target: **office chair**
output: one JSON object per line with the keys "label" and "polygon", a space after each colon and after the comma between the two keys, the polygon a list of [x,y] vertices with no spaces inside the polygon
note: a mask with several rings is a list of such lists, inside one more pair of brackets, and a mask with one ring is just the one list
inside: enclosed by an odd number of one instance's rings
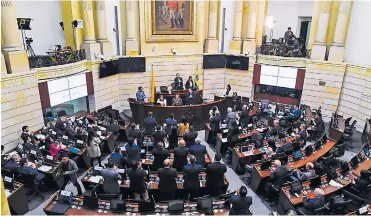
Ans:
{"label": "office chair", "polygon": [[361,197],[363,198],[364,197],[368,196],[371,192],[371,184],[367,185],[362,191],[360,191],[355,188],[354,187],[353,185],[349,188]]}
{"label": "office chair", "polygon": [[366,204],[366,203],[365,199],[362,198],[358,196],[353,193],[348,191],[350,189],[345,189],[341,192],[343,192],[344,197],[350,200],[352,200],[352,203],[356,205],[360,206],[364,204]]}
{"label": "office chair", "polygon": [[122,194],[97,194],[98,199],[110,201],[114,199],[122,200]]}
{"label": "office chair", "polygon": [[337,158],[342,157],[345,153],[345,148],[346,150],[345,143],[342,144],[338,145],[337,146],[337,151],[335,153],[335,158]]}
{"label": "office chair", "polygon": [[5,168],[2,168],[1,171],[2,175],[5,176],[12,178],[14,177],[14,172],[11,171]]}
{"label": "office chair", "polygon": [[351,200],[345,200],[344,197],[338,196],[336,196],[332,198],[329,204],[329,214],[334,215],[344,215],[346,214],[347,206],[353,201]]}
{"label": "office chair", "polygon": [[350,117],[346,119],[345,122],[345,127],[349,127],[350,125],[349,124],[352,118],[353,117]]}
{"label": "office chair", "polygon": [[175,83],[171,83],[172,90],[175,90]]}
{"label": "office chair", "polygon": [[43,195],[40,190],[40,187],[42,184],[43,177],[42,179],[37,179],[37,174],[27,173],[22,173],[22,171],[19,175],[19,181],[24,184],[25,188],[27,188],[31,190],[28,192],[32,192],[29,194],[28,201],[30,201],[33,197],[33,196],[37,195],[37,194],[41,196],[42,199],[46,198]]}
{"label": "office chair", "polygon": [[160,86],[160,92],[163,93],[169,93],[168,88],[167,86]]}
{"label": "office chair", "polygon": [[355,127],[356,122],[357,124],[357,120],[354,120],[350,126],[349,127],[345,127],[344,133],[353,134],[353,130]]}
{"label": "office chair", "polygon": [[[350,126],[351,127],[345,128],[343,135],[343,138],[346,143],[348,144],[352,144],[352,137],[355,126],[355,125],[357,122],[357,120],[354,120]],[[352,146],[348,147],[347,146],[346,150],[352,149]]]}
{"label": "office chair", "polygon": [[[328,211],[329,203],[326,203],[323,207],[315,209],[316,210],[313,210],[312,214],[309,215],[326,215]],[[299,215],[307,215],[300,209],[299,208],[297,212],[298,214]]]}

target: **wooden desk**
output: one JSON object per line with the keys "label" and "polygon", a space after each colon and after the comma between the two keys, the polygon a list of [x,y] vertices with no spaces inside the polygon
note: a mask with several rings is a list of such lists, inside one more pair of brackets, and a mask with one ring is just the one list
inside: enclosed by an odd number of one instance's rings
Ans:
{"label": "wooden desk", "polygon": [[[62,166],[62,164],[61,162],[57,162],[57,164],[55,164],[52,168],[52,169],[47,172],[46,172],[39,170],[38,171],[44,174],[45,174],[46,180],[46,181],[51,180],[51,182],[53,182],[57,180],[58,179],[59,179]],[[37,168],[41,167],[43,165],[37,165]],[[47,166],[50,166],[46,164],[44,164]]]}
{"label": "wooden desk", "polygon": [[14,182],[15,185],[14,190],[11,191],[11,193],[7,198],[11,213],[13,214],[11,215],[23,215],[27,213],[29,211],[28,200],[26,193],[26,189],[25,189],[23,184],[18,182]]}
{"label": "wooden desk", "polygon": [[[150,159],[147,158],[152,156],[152,154],[151,153],[147,153],[146,158],[141,160],[143,161],[144,159],[144,164],[142,161],[142,165],[144,165],[149,166],[153,164],[153,161]],[[205,154],[205,163],[206,165],[211,163],[212,161],[209,153],[207,151],[207,154]],[[174,153],[170,153],[170,163],[172,166],[174,159]],[[189,156],[188,154],[188,160],[189,158],[190,154]]]}
{"label": "wooden desk", "polygon": [[[292,163],[289,163],[286,165],[288,170],[292,170],[293,169],[302,167],[306,165],[307,163],[312,162],[316,160],[324,155],[334,147],[335,143],[336,142],[332,140],[328,140],[326,144],[320,149],[311,155],[300,160]],[[251,189],[255,192],[259,189],[260,184],[264,179],[268,178],[271,172],[270,170],[260,170],[260,164],[254,164],[253,168],[252,175]]]}
{"label": "wooden desk", "polygon": [[[301,193],[298,198],[290,193],[292,187],[289,186],[281,188],[279,198],[278,214],[285,214],[287,210],[291,209],[298,205],[303,203],[303,194]],[[324,192],[326,196],[334,193],[338,191],[351,184],[353,180],[354,179],[350,179],[345,183],[347,184],[343,184],[340,182],[335,180],[335,183],[336,182],[342,185],[342,187],[335,187],[328,184],[325,186],[322,185],[321,188]],[[371,166],[371,160],[365,160],[355,169],[353,169],[352,173],[356,175],[360,173],[361,170],[368,170]],[[312,198],[314,197],[314,194],[312,190],[308,190],[310,191],[307,191],[307,197]],[[321,177],[325,180],[327,180],[326,177]],[[308,183],[304,183],[302,184],[306,184]]]}
{"label": "wooden desk", "polygon": [[[79,168],[90,168],[91,166],[91,157],[89,156],[88,155],[86,147],[83,147],[79,152],[75,154],[71,152],[69,153],[70,157],[74,158],[74,159],[77,164]],[[67,146],[64,150],[68,152],[70,151],[70,148],[68,147]],[[76,155],[77,155],[77,157],[73,156]]]}

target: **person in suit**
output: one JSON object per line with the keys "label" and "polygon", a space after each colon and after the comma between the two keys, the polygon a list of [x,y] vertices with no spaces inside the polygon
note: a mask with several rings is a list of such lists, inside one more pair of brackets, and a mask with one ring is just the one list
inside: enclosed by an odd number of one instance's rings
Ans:
{"label": "person in suit", "polygon": [[81,187],[77,179],[78,177],[78,172],[79,170],[77,164],[72,160],[68,157],[68,153],[66,153],[66,154],[62,156],[62,168],[64,180],[64,184],[62,185],[61,190],[64,190],[69,181],[71,181],[73,185],[77,188],[78,194],[76,195],[81,196],[82,194],[82,192]]}
{"label": "person in suit", "polygon": [[19,155],[18,154],[14,154],[5,165],[5,168],[13,172],[18,172],[19,170],[19,164],[18,164],[21,159]]}
{"label": "person in suit", "polygon": [[231,128],[231,124],[234,119],[234,122],[237,118],[235,111],[234,113],[231,107],[228,107],[227,110],[227,114],[225,122],[227,124],[227,128],[231,129],[229,128]]}
{"label": "person in suit", "polygon": [[291,149],[293,145],[292,146],[292,142],[287,142],[287,139],[286,138],[282,138],[281,140],[282,144],[282,146],[278,147],[276,151],[276,153],[283,153],[285,150],[290,149]]}
{"label": "person in suit", "polygon": [[313,120],[316,126],[316,133],[317,137],[318,137],[324,133],[325,131],[325,127],[322,117],[322,115],[319,111],[316,116]]}
{"label": "person in suit", "polygon": [[267,131],[266,136],[267,137],[275,136],[279,134],[278,133],[282,130],[282,128],[279,124],[279,120],[274,120],[274,126]]}
{"label": "person in suit", "polygon": [[165,150],[162,142],[161,142],[159,143],[158,143],[152,153],[152,154],[154,157],[153,163],[151,168],[153,169],[151,170],[158,170],[158,169],[163,167],[165,159],[167,159],[170,155],[169,151],[166,148]]}
{"label": "person in suit", "polygon": [[94,166],[94,163],[95,159],[98,159],[98,163],[100,167],[104,167],[103,166],[101,162],[101,156],[100,145],[101,141],[99,136],[92,131],[90,131],[88,132],[88,136],[87,149],[88,155],[91,159],[91,166]]}
{"label": "person in suit", "polygon": [[164,142],[164,140],[166,137],[166,133],[163,131],[161,126],[159,125],[156,126],[156,131],[153,132],[152,135],[154,141],[154,145],[155,145],[160,142]]}
{"label": "person in suit", "polygon": [[69,137],[71,137],[75,138],[76,137],[76,133],[75,129],[74,129],[71,121],[67,121],[67,126],[65,130],[65,134]]}
{"label": "person in suit", "polygon": [[182,171],[183,167],[187,164],[187,158],[189,151],[190,150],[186,147],[185,146],[185,142],[184,140],[180,140],[179,142],[179,146],[174,149],[174,159],[173,166],[171,166],[179,171]]}
{"label": "person in suit", "polygon": [[163,161],[163,164],[164,168],[162,168],[158,169],[158,175],[159,179],[160,179],[158,188],[160,193],[161,201],[172,200],[175,198],[177,187],[176,179],[177,177],[177,171],[175,168],[171,168],[170,165],[170,161],[171,160],[167,159]]}
{"label": "person in suit", "polygon": [[126,160],[126,164],[129,166],[134,163],[137,163],[140,159],[140,154],[141,148],[136,144],[134,139],[131,137],[128,138],[128,143],[124,146],[127,157]]}
{"label": "person in suit", "polygon": [[171,150],[173,149],[178,145],[179,135],[177,126],[172,126],[171,131],[168,138],[169,144],[169,145],[168,149]]}
{"label": "person in suit", "polygon": [[83,129],[84,128],[80,127],[77,129],[76,138],[78,140],[82,140],[80,141],[86,142],[86,134],[84,134]]}
{"label": "person in suit", "polygon": [[309,198],[304,195],[303,202],[304,207],[299,207],[297,208],[299,212],[303,212],[306,215],[312,215],[314,210],[322,207],[325,206],[326,203],[324,195],[325,195],[324,191],[322,189],[318,188],[317,187],[314,191],[315,198]]}
{"label": "person in suit", "polygon": [[143,144],[143,134],[141,130],[140,131],[139,126],[134,123],[133,123],[130,125],[131,129],[129,133],[129,137],[131,137],[135,140],[136,139],[139,146],[142,146]]}
{"label": "person in suit", "polygon": [[187,133],[189,130],[190,124],[188,123],[186,118],[184,117],[183,117],[180,124],[179,125],[179,129],[178,127],[179,132],[179,136],[183,137],[185,133]]}
{"label": "person in suit", "polygon": [[190,125],[189,130],[184,136],[184,141],[186,142],[186,146],[189,148],[191,146],[195,143],[195,140],[198,136],[198,132],[194,130],[194,128],[195,127],[191,126]]}
{"label": "person in suit", "polygon": [[280,189],[283,183],[286,181],[289,174],[289,172],[286,167],[287,166],[282,166],[281,162],[278,160],[274,160],[272,170],[269,177],[269,182],[266,183],[265,188],[266,194],[269,195],[268,201],[271,196],[271,194],[274,194],[272,186],[273,187],[277,188],[275,189]]}
{"label": "person in suit", "polygon": [[120,147],[116,147],[113,153],[112,154],[111,152],[110,159],[114,164],[120,168],[122,168],[124,164],[124,160],[125,158],[123,154],[121,153],[121,149]]}
{"label": "person in suit", "polygon": [[111,161],[110,160],[107,164],[107,168],[101,170],[101,176],[102,176],[104,180],[103,185],[103,192],[106,194],[119,194],[120,192],[120,185],[118,184],[118,180],[121,180],[121,176],[118,172],[117,170],[117,166]]}
{"label": "person in suit", "polygon": [[240,116],[240,121],[239,119],[240,124],[242,127],[246,127],[250,122],[251,117],[250,116],[248,107],[246,104],[242,106],[242,110]]}
{"label": "person in suit", "polygon": [[302,148],[305,147],[306,143],[306,140],[308,136],[308,133],[306,129],[306,125],[305,124],[301,124],[300,127],[300,131],[299,133],[301,141],[301,146]]}
{"label": "person in suit", "polygon": [[19,165],[20,165],[19,172],[22,173],[32,174],[36,175],[36,179],[39,181],[43,178],[44,178],[45,175],[39,172],[35,164],[34,163],[30,163],[27,158],[22,158],[21,160],[20,158]]}
{"label": "person in suit", "polygon": [[153,113],[149,111],[148,113],[148,117],[144,118],[145,131],[145,135],[152,135],[152,134],[154,131],[157,124],[157,123],[154,117],[153,118]]}
{"label": "person in suit", "polygon": [[183,90],[183,80],[179,73],[177,73],[175,79],[174,77],[174,82],[175,90]]}
{"label": "person in suit", "polygon": [[144,91],[143,93],[143,89],[140,85],[138,88],[138,92],[136,94],[136,98],[137,102],[144,103],[146,97]]}
{"label": "person in suit", "polygon": [[371,177],[370,179],[371,173],[365,170],[361,170],[360,174],[360,178],[355,181],[354,188],[360,191],[367,191],[364,189],[368,189],[366,188],[370,183],[371,185]]}
{"label": "person in suit", "polygon": [[34,150],[38,152],[39,150],[37,145],[33,144],[30,136],[28,136],[23,144],[23,149],[28,152],[32,150]]}
{"label": "person in suit", "polygon": [[240,134],[238,126],[236,120],[232,120],[230,123],[230,127],[227,134],[227,143],[222,143],[222,145],[220,149],[220,153],[223,154],[226,152],[229,147],[233,147],[233,146],[236,142],[238,139],[239,134]]}
{"label": "person in suit", "polygon": [[54,128],[57,134],[62,135],[66,135],[66,125],[65,127],[66,120],[66,116],[63,116],[61,117],[57,120],[55,125]]}
{"label": "person in suit", "polygon": [[294,120],[299,118],[301,113],[301,112],[300,108],[296,105],[294,105],[291,109],[290,111],[289,118],[290,119]]}
{"label": "person in suit", "polygon": [[135,162],[131,165],[131,169],[128,170],[128,176],[130,179],[130,191],[134,193],[134,199],[136,200],[140,200],[141,196],[143,200],[148,201],[149,199],[147,187],[146,182],[147,174],[144,170],[139,167],[141,167],[140,160],[139,162]]}
{"label": "person in suit", "polygon": [[229,83],[226,88],[225,88],[223,92],[223,96],[227,97],[228,95],[229,97],[233,96],[233,93],[231,89],[231,85]]}
{"label": "person in suit", "polygon": [[236,192],[238,194],[232,196],[230,199],[230,203],[232,207],[230,208],[229,215],[252,215],[251,211],[250,213],[250,208],[252,204],[252,198],[251,196],[247,196],[247,189],[245,186],[241,186]]}
{"label": "person in suit", "polygon": [[195,92],[193,89],[189,89],[188,92],[187,96],[188,104],[191,105],[195,104],[196,93]]}
{"label": "person in suit", "polygon": [[215,116],[211,117],[210,120],[210,126],[211,130],[210,137],[209,139],[211,143],[215,145],[216,143],[216,138],[217,134],[220,130],[220,128],[221,118],[220,113],[219,110],[215,111]]}
{"label": "person in suit", "polygon": [[298,181],[303,182],[316,176],[314,169],[314,164],[311,162],[310,162],[306,164],[305,169],[306,169],[305,172],[303,172],[298,169],[297,169],[292,172],[292,176],[290,176],[290,179],[293,181]]}
{"label": "person in suit", "polygon": [[174,117],[174,113],[171,113],[169,117],[169,119],[168,117],[165,121],[166,127],[165,132],[166,130],[167,135],[170,135],[172,127],[175,126],[177,126],[177,121]]}
{"label": "person in suit", "polygon": [[200,174],[202,169],[201,165],[196,164],[196,157],[192,154],[189,159],[189,164],[185,165],[183,170],[184,186],[184,190],[185,190],[187,194],[187,198],[191,198],[188,200],[191,200],[198,197],[198,192],[200,187],[199,174]]}
{"label": "person in suit", "polygon": [[192,76],[189,76],[189,78],[186,82],[185,87],[187,90],[190,89],[194,89],[195,85],[194,81],[193,80]]}
{"label": "person in suit", "polygon": [[218,196],[222,194],[222,187],[224,184],[224,175],[227,171],[227,169],[226,165],[221,163],[221,156],[220,154],[216,154],[214,160],[214,162],[210,164],[206,167],[206,175],[207,173],[206,182],[206,186],[208,193],[212,196]]}
{"label": "person in suit", "polygon": [[206,162],[205,161],[205,154],[207,154],[206,146],[202,145],[201,144],[201,140],[197,138],[195,141],[195,144],[190,147],[190,154],[195,156],[196,158],[197,163],[203,167],[204,167]]}
{"label": "person in suit", "polygon": [[179,95],[180,94],[176,94],[175,96],[176,97],[172,99],[172,106],[182,106],[183,104],[182,100]]}
{"label": "person in suit", "polygon": [[29,131],[29,127],[27,126],[22,126],[22,131],[21,138],[23,141],[27,140],[28,137],[31,136],[31,132]]}

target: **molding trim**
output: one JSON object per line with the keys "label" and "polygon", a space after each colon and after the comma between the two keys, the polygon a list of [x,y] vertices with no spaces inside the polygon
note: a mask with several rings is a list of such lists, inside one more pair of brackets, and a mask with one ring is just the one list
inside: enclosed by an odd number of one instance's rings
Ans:
{"label": "molding trim", "polygon": [[25,85],[29,83],[35,83],[35,87],[36,86],[38,85],[37,80],[35,77],[35,73],[29,73],[25,74],[19,74],[18,76],[6,77],[2,78],[1,81],[1,89],[3,89],[20,86]]}
{"label": "molding trim", "polygon": [[288,66],[292,67],[305,68],[306,66],[306,60],[308,59],[302,58],[292,58],[276,56],[263,55],[259,55],[256,63],[273,65],[282,66]]}
{"label": "molding trim", "polygon": [[346,72],[354,73],[360,75],[371,77],[371,66],[358,65],[354,64],[348,64],[347,63],[345,72],[348,73]]}
{"label": "molding trim", "polygon": [[346,63],[337,63],[331,62],[319,61],[307,60],[307,62],[306,67],[307,71],[311,69],[315,70],[328,71],[338,72],[345,73]]}
{"label": "molding trim", "polygon": [[82,72],[86,70],[87,70],[87,63],[86,65],[87,60],[84,60],[79,62],[63,65],[55,66],[51,67],[39,68],[36,69],[36,76],[38,80],[42,80],[54,78],[70,75]]}

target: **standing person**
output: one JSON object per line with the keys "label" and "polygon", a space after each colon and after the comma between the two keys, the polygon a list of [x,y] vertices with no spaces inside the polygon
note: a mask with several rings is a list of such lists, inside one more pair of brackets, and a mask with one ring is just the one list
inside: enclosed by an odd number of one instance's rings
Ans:
{"label": "standing person", "polygon": [[88,136],[87,149],[88,155],[91,159],[91,166],[94,167],[94,160],[97,159],[98,159],[98,163],[100,167],[103,167],[101,163],[101,156],[100,145],[101,141],[99,137],[95,135],[94,131],[90,131],[88,132]]}
{"label": "standing person", "polygon": [[216,110],[215,112],[215,116],[211,117],[210,120],[210,124],[211,132],[210,136],[211,136],[210,140],[213,145],[217,144],[216,143],[216,138],[217,134],[220,130],[221,117],[220,114],[219,110]]}
{"label": "standing person", "polygon": [[216,154],[214,160],[214,162],[210,164],[206,167],[206,175],[207,173],[206,182],[206,187],[208,191],[211,196],[218,196],[222,194],[222,190],[221,189],[224,184],[224,174],[225,174],[227,170],[226,165],[221,163],[221,156],[220,154]]}
{"label": "standing person", "polygon": [[171,22],[171,28],[174,28],[174,21],[177,28],[178,28],[178,24],[176,19],[177,17],[176,18],[177,13],[176,15],[177,9],[177,4],[175,0],[169,0],[168,2],[168,6]]}
{"label": "standing person", "polygon": [[188,104],[190,105],[194,105],[195,103],[196,94],[194,90],[192,89],[187,90],[189,91],[187,95]]}
{"label": "standing person", "polygon": [[229,147],[233,147],[233,146],[238,139],[239,131],[239,129],[236,120],[232,120],[231,123],[231,125],[228,131],[227,137],[228,145],[226,145],[222,143],[221,150],[220,148],[220,153],[224,154],[227,150]]}
{"label": "standing person", "polygon": [[148,115],[145,119],[144,117],[145,133],[145,135],[152,135],[152,134],[154,131],[157,124],[156,120],[153,116],[153,114],[150,110],[148,113]]}
{"label": "standing person", "polygon": [[183,90],[183,80],[179,73],[177,73],[175,78],[174,79],[175,90]]}
{"label": "standing person", "polygon": [[61,116],[56,122],[55,126],[54,127],[55,130],[57,134],[62,135],[66,135],[66,127],[65,123],[67,119],[66,116]]}
{"label": "standing person", "polygon": [[186,83],[185,86],[185,87],[188,91],[188,89],[193,89],[194,87],[194,82],[191,75],[190,77],[189,75],[189,78]]}
{"label": "standing person", "polygon": [[170,135],[171,130],[173,126],[177,126],[177,121],[174,117],[174,113],[171,113],[169,117],[169,119],[168,117],[165,121],[166,127],[165,131],[166,130],[167,135]]}
{"label": "standing person", "polygon": [[242,106],[242,111],[240,115],[240,121],[239,119],[240,124],[242,127],[246,127],[250,122],[250,116],[248,107],[246,104]]}
{"label": "standing person", "polygon": [[205,146],[201,144],[201,141],[198,137],[195,141],[195,144],[190,147],[190,154],[195,156],[198,164],[199,164],[203,167],[204,167],[206,162],[205,159],[205,154],[207,154],[206,146]]}
{"label": "standing person", "polygon": [[163,131],[161,126],[159,125],[156,126],[156,131],[153,132],[152,135],[154,141],[154,145],[155,145],[160,142],[164,142],[164,140],[166,137],[166,133]]}
{"label": "standing person", "polygon": [[161,142],[156,145],[155,144],[155,148],[152,153],[152,154],[154,157],[153,163],[151,169],[154,170],[158,170],[158,169],[163,167],[165,159],[169,157],[170,155],[169,151],[166,149],[164,149],[163,142],[162,144]]}
{"label": "standing person", "polygon": [[178,8],[177,13],[178,11],[177,17],[179,21],[180,25],[180,26],[178,27],[183,28],[184,24],[184,11],[185,5],[184,1],[180,0],[177,0],[177,10]]}
{"label": "standing person", "polygon": [[144,101],[146,97],[144,91],[143,93],[143,89],[140,85],[138,88],[138,92],[136,94],[136,98],[137,102],[145,103],[144,102]]}
{"label": "standing person", "polygon": [[270,196],[269,197],[268,199],[270,202],[271,196],[269,195],[274,194],[272,186],[278,189],[279,189],[283,186],[282,185],[286,180],[289,174],[289,172],[286,167],[287,166],[282,166],[281,161],[277,160],[276,159],[273,163],[272,170],[269,177],[269,182],[266,183],[265,187],[266,195]]}
{"label": "standing person", "polygon": [[174,161],[172,167],[178,170],[178,171],[182,171],[183,167],[187,164],[187,158],[189,151],[190,150],[186,147],[185,146],[185,142],[184,140],[180,140],[179,142],[179,146],[174,149]]}
{"label": "standing person", "polygon": [[171,150],[175,148],[175,146],[176,148],[178,143],[179,137],[179,135],[178,130],[176,126],[172,126],[171,131],[168,138],[169,144],[169,145],[168,149]]}
{"label": "standing person", "polygon": [[192,155],[191,155],[189,159],[189,164],[184,165],[184,172],[183,170],[184,178],[184,189],[187,194],[187,198],[189,195],[190,199],[188,200],[191,200],[198,197],[198,192],[200,187],[199,174],[200,174],[202,169],[201,165],[196,164],[196,157]]}
{"label": "standing person", "polygon": [[286,44],[288,43],[291,35],[293,35],[293,32],[291,31],[291,27],[288,27],[288,29],[285,33],[284,36],[284,40]]}
{"label": "standing person", "polygon": [[194,144],[195,144],[195,141],[198,136],[198,132],[194,130],[194,128],[195,127],[191,126],[190,125],[189,130],[184,136],[184,141],[186,142],[186,146],[189,148],[190,147]]}
{"label": "standing person", "polygon": [[31,136],[31,132],[29,131],[29,127],[27,126],[22,126],[22,131],[21,138],[23,141],[27,140],[28,137]]}
{"label": "standing person", "polygon": [[140,200],[141,196],[145,201],[149,200],[148,192],[146,182],[147,174],[144,169],[139,169],[141,166],[140,162],[133,162],[131,166],[131,169],[128,170],[128,176],[130,179],[130,188],[129,186],[130,191],[134,193],[134,199],[136,200]]}
{"label": "standing person", "polygon": [[64,179],[64,183],[61,188],[61,190],[64,190],[69,181],[71,181],[73,185],[77,188],[78,194],[76,195],[81,196],[82,194],[82,192],[81,187],[77,179],[78,178],[77,174],[78,172],[78,168],[75,162],[69,158],[67,152],[66,154],[62,156],[62,168]]}
{"label": "standing person", "polygon": [[229,96],[229,97],[233,96],[233,93],[231,89],[231,85],[229,83],[223,92],[223,96]]}
{"label": "standing person", "polygon": [[185,134],[185,133],[189,131],[189,127],[190,127],[189,123],[188,123],[186,118],[184,117],[183,117],[180,124],[179,125],[179,136],[183,137]]}
{"label": "standing person", "polygon": [[125,146],[126,153],[127,155],[126,164],[129,166],[134,163],[138,163],[136,162],[140,161],[140,151],[141,151],[140,147],[136,144],[134,142],[136,141],[131,137],[128,138],[128,142]]}
{"label": "standing person", "polygon": [[236,191],[237,195],[232,195],[232,197],[230,199],[230,203],[232,207],[230,209],[229,215],[252,215],[251,211],[250,213],[250,208],[252,204],[252,198],[251,196],[247,196],[247,189],[245,186],[241,186],[241,188],[240,189]]}
{"label": "standing person", "polygon": [[177,170],[173,168],[170,167],[170,161],[171,160],[167,159],[163,162],[164,168],[162,168],[158,169],[158,176],[160,179],[158,188],[160,193],[161,201],[173,200],[175,198],[177,187],[176,179],[177,177]]}
{"label": "standing person", "polygon": [[118,173],[117,168],[112,161],[109,161],[106,169],[102,169],[101,172],[101,176],[102,176],[104,180],[103,185],[103,190],[105,194],[119,194],[120,192],[120,185],[118,184],[118,180],[121,180],[121,175]]}
{"label": "standing person", "polygon": [[143,134],[141,130],[139,129],[139,125],[137,125],[134,123],[131,124],[131,129],[129,133],[129,137],[132,137],[135,141],[135,139],[137,140],[137,144],[140,146],[144,145],[143,144]]}
{"label": "standing person", "polygon": [[237,118],[235,111],[234,113],[231,107],[228,107],[227,110],[227,114],[225,122],[227,124],[227,128],[230,129],[231,127],[231,123],[234,119],[234,122]]}

